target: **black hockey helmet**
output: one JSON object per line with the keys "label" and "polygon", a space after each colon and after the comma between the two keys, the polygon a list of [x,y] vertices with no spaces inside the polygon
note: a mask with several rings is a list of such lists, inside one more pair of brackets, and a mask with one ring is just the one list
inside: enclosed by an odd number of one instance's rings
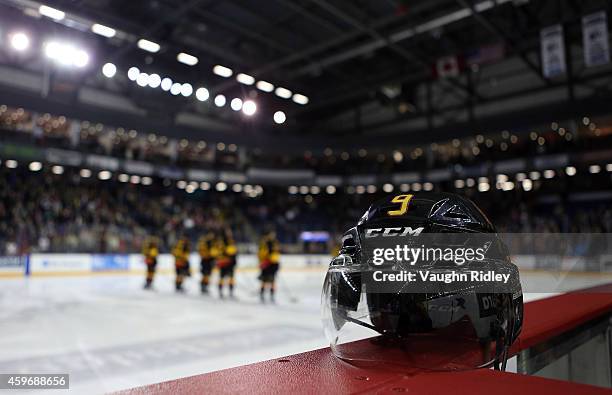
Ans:
{"label": "black hockey helmet", "polygon": [[[497,235],[495,227],[472,201],[456,194],[423,192],[390,196],[371,205],[356,225],[344,234],[339,254],[332,259],[325,279],[322,296],[322,316],[326,333],[335,356],[354,362],[382,362],[435,370],[456,370],[490,366],[504,369],[510,346],[516,339],[522,327],[523,305],[518,269],[511,261],[506,247]],[[468,275],[469,281],[440,282],[410,281],[400,278],[391,285],[374,281],[376,272],[398,274],[414,273],[417,280],[422,273],[441,275],[455,273]],[[412,264],[395,257],[375,265],[376,251],[400,245],[423,250],[431,248],[434,254]],[[435,251],[463,251],[482,248],[482,256],[470,256],[459,264],[455,256],[449,261]],[[472,281],[469,275],[473,272],[505,275],[505,283]]]}

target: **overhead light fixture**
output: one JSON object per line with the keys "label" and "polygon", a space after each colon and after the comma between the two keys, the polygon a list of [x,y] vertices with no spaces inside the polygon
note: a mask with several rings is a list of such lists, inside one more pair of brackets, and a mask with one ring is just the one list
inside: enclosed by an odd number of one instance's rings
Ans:
{"label": "overhead light fixture", "polygon": [[259,81],[258,81],[256,85],[257,89],[258,89],[265,92],[272,92],[274,89],[274,85],[266,81],[261,80]]}
{"label": "overhead light fixture", "polygon": [[18,51],[24,51],[28,49],[30,44],[30,42],[29,38],[25,33],[21,32],[13,33],[10,37],[10,41],[12,48]]}
{"label": "overhead light fixture", "polygon": [[172,84],[170,89],[170,93],[175,96],[180,94],[181,92],[182,86],[180,83],[176,82]]}
{"label": "overhead light fixture", "polygon": [[255,114],[257,110],[257,107],[255,102],[251,100],[248,100],[243,103],[242,108],[243,113],[248,116],[251,116]]}
{"label": "overhead light fixture", "polygon": [[215,97],[214,102],[217,107],[223,107],[226,103],[226,98],[224,95],[220,94],[219,94]]}
{"label": "overhead light fixture", "polygon": [[154,53],[158,52],[160,49],[160,45],[152,41],[144,39],[139,39],[141,40],[138,40],[137,44],[139,48],[149,52]]}
{"label": "overhead light fixture", "polygon": [[291,98],[292,94],[293,93],[289,90],[285,88],[281,87],[277,87],[275,91],[275,94],[279,97],[286,99],[287,99]]}
{"label": "overhead light fixture", "polygon": [[63,20],[65,17],[65,12],[45,5],[41,5],[38,10],[41,15],[48,17],[57,21]]}
{"label": "overhead light fixture", "polygon": [[148,86],[152,88],[157,88],[160,86],[161,82],[161,77],[157,74],[154,73],[154,74],[149,75],[149,77]]}
{"label": "overhead light fixture", "polygon": [[98,173],[98,178],[101,180],[108,180],[112,177],[112,173],[111,172],[107,170],[103,170]]}
{"label": "overhead light fixture", "polygon": [[92,24],[91,31],[94,33],[104,37],[111,38],[115,36],[116,34],[116,30],[110,27],[100,24]]}
{"label": "overhead light fixture", "polygon": [[149,75],[146,73],[140,73],[137,78],[136,81],[137,85],[144,87],[148,85],[149,83]]}
{"label": "overhead light fixture", "polygon": [[162,79],[161,84],[161,89],[164,91],[170,91],[173,83],[171,79],[167,77],[166,77]]}
{"label": "overhead light fixture", "polygon": [[193,89],[192,85],[188,83],[184,83],[181,87],[181,94],[185,97],[189,97],[193,93]]}
{"label": "overhead light fixture", "polygon": [[80,172],[80,176],[83,178],[87,178],[91,177],[91,170],[87,169],[82,169]]}
{"label": "overhead light fixture", "polygon": [[310,99],[306,96],[301,94],[294,94],[292,98],[292,100],[296,103],[301,105],[305,105],[308,104],[309,100]]}
{"label": "overhead light fixture", "polygon": [[284,112],[282,111],[276,111],[273,116],[274,122],[278,124],[281,124],[285,122],[286,120],[286,116]]}
{"label": "overhead light fixture", "polygon": [[213,68],[213,73],[217,75],[222,77],[227,78],[231,77],[233,73],[232,69],[229,68],[221,65],[215,65]]}
{"label": "overhead light fixture", "polygon": [[64,170],[63,166],[57,165],[56,165],[52,167],[52,172],[57,175],[59,175],[63,174]]}
{"label": "overhead light fixture", "polygon": [[197,64],[199,60],[198,59],[198,58],[192,55],[182,52],[177,55],[177,60],[181,63],[191,66],[193,66]]}
{"label": "overhead light fixture", "polygon": [[231,109],[235,111],[239,111],[242,109],[243,103],[241,99],[239,98],[234,98],[230,103],[230,105]]}
{"label": "overhead light fixture", "polygon": [[47,57],[62,65],[71,66],[75,66],[79,68],[85,67],[89,62],[89,55],[84,50],[76,48],[70,44],[52,41],[45,44],[44,48],[45,54]]}
{"label": "overhead light fixture", "polygon": [[210,97],[209,92],[206,88],[202,87],[201,87],[196,90],[196,98],[200,101],[205,101]]}
{"label": "overhead light fixture", "polygon": [[130,67],[128,70],[127,75],[129,80],[130,79],[132,81],[136,81],[140,73],[140,70],[136,67]]}
{"label": "overhead light fixture", "polygon": [[105,77],[109,78],[113,78],[116,74],[117,70],[116,66],[112,63],[106,63],[102,68],[102,72]]}
{"label": "overhead light fixture", "polygon": [[29,169],[34,172],[40,171],[42,168],[42,163],[37,161],[36,161],[29,163]]}
{"label": "overhead light fixture", "polygon": [[237,74],[236,79],[239,83],[241,83],[245,85],[252,85],[255,83],[255,79],[253,76],[246,74],[242,73],[238,73],[240,74]]}

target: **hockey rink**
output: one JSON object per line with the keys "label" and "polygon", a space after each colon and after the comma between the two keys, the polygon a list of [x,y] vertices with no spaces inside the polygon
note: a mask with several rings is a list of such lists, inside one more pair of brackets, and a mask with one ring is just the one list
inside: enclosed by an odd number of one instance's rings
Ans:
{"label": "hockey rink", "polygon": [[[286,269],[279,274],[277,304],[260,304],[258,294],[257,274],[254,270],[238,272],[236,300],[219,300],[213,287],[210,297],[199,294],[199,274],[186,280],[187,294],[175,294],[172,275],[161,275],[156,278],[153,291],[142,290],[143,277],[138,275],[102,275],[62,277],[2,278],[0,285],[0,373],[70,373],[70,393],[101,393],[213,371],[319,348],[327,345],[319,318],[320,292],[325,272],[322,268]],[[609,275],[576,275],[563,283],[568,287],[581,288],[612,281]],[[548,279],[549,274],[522,273],[524,288],[532,289]],[[550,294],[525,294],[526,301],[544,297]]]}

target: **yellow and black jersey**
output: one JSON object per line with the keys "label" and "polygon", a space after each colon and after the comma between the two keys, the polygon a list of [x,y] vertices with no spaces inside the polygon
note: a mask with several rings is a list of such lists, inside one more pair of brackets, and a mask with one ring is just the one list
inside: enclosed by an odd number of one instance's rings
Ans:
{"label": "yellow and black jersey", "polygon": [[259,244],[258,257],[261,264],[278,264],[280,260],[280,245],[279,241],[275,238],[271,237],[263,237]]}
{"label": "yellow and black jersey", "polygon": [[172,254],[177,261],[186,262],[188,261],[190,252],[190,245],[189,240],[185,238],[180,238],[172,250]]}
{"label": "yellow and black jersey", "polygon": [[148,238],[143,245],[142,254],[144,255],[145,261],[148,264],[153,263],[156,259],[159,254],[159,249],[156,240],[152,238]]}
{"label": "yellow and black jersey", "polygon": [[218,253],[215,247],[215,240],[213,235],[208,234],[203,236],[199,239],[197,248],[199,254],[202,259],[210,259],[215,257]]}
{"label": "yellow and black jersey", "polygon": [[216,256],[217,266],[222,267],[232,266],[236,263],[237,247],[233,239],[228,237],[221,237],[216,240],[215,246],[215,250]]}

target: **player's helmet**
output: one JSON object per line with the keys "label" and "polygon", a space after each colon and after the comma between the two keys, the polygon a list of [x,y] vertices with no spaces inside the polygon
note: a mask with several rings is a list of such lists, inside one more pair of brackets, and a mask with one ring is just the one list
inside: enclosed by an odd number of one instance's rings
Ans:
{"label": "player's helmet", "polygon": [[[505,368],[509,348],[520,332],[522,326],[523,302],[518,270],[510,260],[507,248],[499,238],[493,225],[474,203],[455,194],[425,193],[392,196],[372,204],[356,225],[344,234],[340,254],[332,259],[325,279],[322,296],[322,316],[327,336],[335,356],[354,362],[382,362],[436,370],[456,370],[490,366]],[[470,247],[485,246],[484,258],[468,260],[459,266],[454,262],[449,263],[435,255],[413,266],[397,260],[373,266],[373,249],[388,246],[390,242],[416,247]],[[372,273],[377,270],[391,270],[397,273],[401,272],[458,273],[474,271],[505,274],[508,279],[505,284],[467,281],[463,282],[414,285],[411,281],[401,281],[390,288],[383,288],[372,281]]]}

